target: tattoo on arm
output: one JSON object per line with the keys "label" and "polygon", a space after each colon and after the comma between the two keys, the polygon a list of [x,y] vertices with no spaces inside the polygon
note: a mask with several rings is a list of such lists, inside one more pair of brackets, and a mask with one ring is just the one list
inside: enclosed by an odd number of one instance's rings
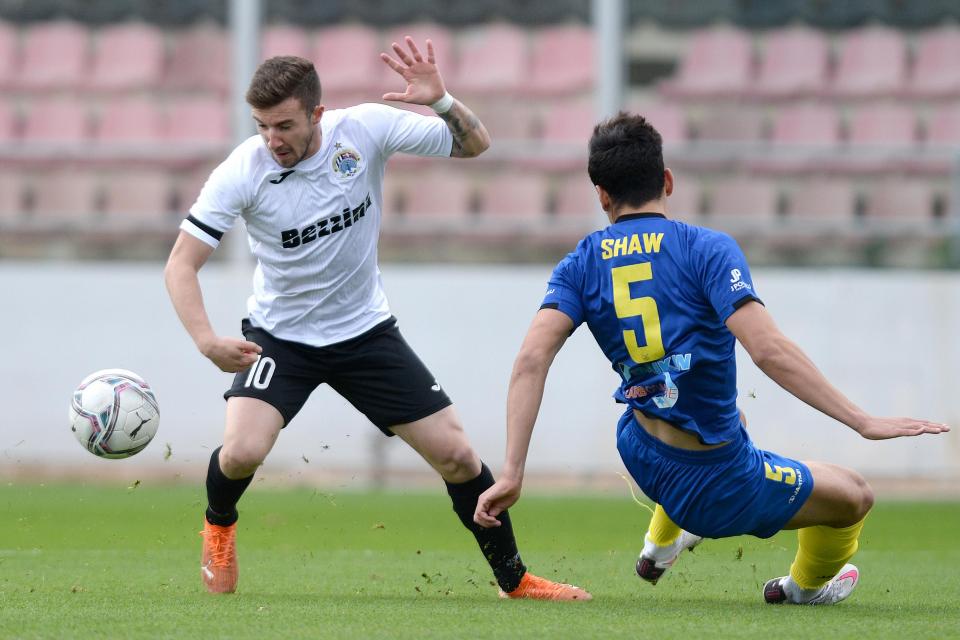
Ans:
{"label": "tattoo on arm", "polygon": [[480,154],[489,146],[488,135],[485,128],[474,113],[457,101],[449,111],[439,115],[446,123],[453,136],[453,144],[450,155],[452,157],[472,157]]}

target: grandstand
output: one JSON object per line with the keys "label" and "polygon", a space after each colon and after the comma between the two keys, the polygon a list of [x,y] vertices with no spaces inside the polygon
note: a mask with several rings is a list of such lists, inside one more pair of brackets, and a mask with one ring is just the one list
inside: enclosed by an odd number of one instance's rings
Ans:
{"label": "grandstand", "polygon": [[[668,3],[628,1],[620,51],[628,80],[620,106],[646,114],[665,136],[667,161],[680,178],[673,214],[735,233],[756,263],[900,264],[939,267],[960,265],[960,65],[960,4],[948,2],[738,2],[731,0]],[[159,257],[166,253],[181,218],[209,171],[231,146],[228,3],[191,1],[152,3],[132,1],[73,2],[3,0],[0,14],[0,257]],[[287,53],[309,57],[318,64],[328,109],[376,99],[394,82],[376,55],[402,34],[434,40],[448,86],[480,115],[491,131],[495,146],[476,163],[432,163],[404,157],[394,160],[385,185],[384,251],[397,258],[553,259],[601,221],[585,171],[585,142],[598,115],[596,106],[598,37],[588,0],[556,2],[310,2],[264,0],[260,58]]]}

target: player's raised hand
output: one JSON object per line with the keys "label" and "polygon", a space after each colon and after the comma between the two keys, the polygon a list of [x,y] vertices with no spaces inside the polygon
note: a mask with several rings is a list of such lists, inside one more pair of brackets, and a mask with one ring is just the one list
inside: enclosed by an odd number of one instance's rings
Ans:
{"label": "player's raised hand", "polygon": [[414,104],[430,105],[444,96],[446,90],[437,66],[432,41],[426,39],[427,54],[425,59],[411,37],[407,35],[404,39],[409,52],[395,42],[391,45],[399,61],[386,53],[380,53],[381,59],[407,82],[406,92],[389,92],[383,95],[383,100],[398,101]]}
{"label": "player's raised hand", "polygon": [[252,342],[236,338],[219,336],[203,347],[202,353],[209,359],[221,370],[225,372],[234,373],[245,369],[256,362],[262,350],[260,346]]}
{"label": "player's raised hand", "polygon": [[501,478],[478,498],[478,502],[474,516],[474,522],[485,528],[500,527],[501,523],[496,517],[518,501],[522,484]]}
{"label": "player's raised hand", "polygon": [[862,437],[872,440],[880,440],[903,437],[917,436],[923,434],[936,434],[950,432],[950,427],[946,424],[910,418],[900,417],[887,418],[875,417],[869,417],[857,431]]}

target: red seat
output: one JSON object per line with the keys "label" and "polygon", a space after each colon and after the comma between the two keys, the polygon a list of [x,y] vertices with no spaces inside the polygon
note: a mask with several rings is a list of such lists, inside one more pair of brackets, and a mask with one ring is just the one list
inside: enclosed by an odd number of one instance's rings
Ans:
{"label": "red seat", "polygon": [[668,218],[689,222],[697,222],[701,213],[702,187],[699,181],[692,176],[681,174],[674,172],[674,189],[671,195],[666,198],[667,212]]}
{"label": "red seat", "polygon": [[153,220],[159,224],[170,212],[172,195],[170,177],[163,171],[151,170],[129,171],[112,171],[105,182],[104,203],[104,212],[119,223],[128,222],[139,224],[145,221]]}
{"label": "red seat", "polygon": [[860,109],[850,118],[849,131],[849,142],[853,144],[910,146],[916,143],[916,118],[912,109],[908,106],[900,104],[877,104]]}
{"label": "red seat", "polygon": [[[378,56],[381,51],[380,40],[376,31],[370,27],[359,25],[345,25],[322,28],[316,32],[313,58],[319,74],[324,96],[324,104],[332,104],[336,106],[347,106],[354,101],[352,97],[340,102],[326,98],[351,93],[358,93],[364,101],[377,101],[383,93],[395,89],[384,87],[381,81],[383,63]],[[398,76],[397,81],[402,82]]]}
{"label": "red seat", "polygon": [[819,219],[831,219],[839,221],[847,221],[852,220],[856,212],[856,193],[850,180],[826,178],[813,178],[796,184],[790,198],[788,210],[790,216],[800,219],[810,218]]}
{"label": "red seat", "polygon": [[0,221],[8,221],[13,220],[23,215],[24,207],[25,184],[22,176],[16,173],[4,171],[0,173]]}
{"label": "red seat", "polygon": [[34,101],[25,110],[24,139],[28,141],[51,143],[77,143],[87,140],[90,136],[90,119],[88,109],[83,105],[71,100],[57,98]]}
{"label": "red seat", "polygon": [[581,217],[587,217],[596,216],[602,211],[600,206],[597,192],[586,173],[577,173],[562,177],[555,194],[555,213],[560,216]]}
{"label": "red seat", "polygon": [[760,141],[763,135],[764,121],[761,113],[745,107],[737,108],[717,108],[708,110],[698,126],[699,139],[708,142],[719,142],[754,143]]}
{"label": "red seat", "polygon": [[430,216],[441,216],[453,218],[466,217],[471,213],[474,196],[474,189],[470,175],[462,171],[444,170],[433,170],[426,174],[422,174],[417,177],[417,186],[408,190],[406,194],[405,213],[407,217]]}
{"label": "red seat", "polygon": [[743,31],[726,27],[716,27],[697,32],[693,36],[690,46],[683,58],[678,75],[662,87],[664,93],[683,97],[706,96],[731,96],[740,94],[748,88],[751,80],[752,62],[752,47],[749,34]]}
{"label": "red seat", "polygon": [[689,139],[688,130],[685,111],[681,105],[662,102],[657,102],[650,104],[634,104],[629,107],[629,111],[643,116],[660,134],[665,145],[683,143]]}
{"label": "red seat", "polygon": [[19,56],[18,37],[17,30],[12,26],[5,22],[0,21],[0,88],[5,88],[15,84],[17,69],[20,61]]}
{"label": "red seat", "polygon": [[264,60],[278,56],[297,56],[303,58],[310,59],[313,54],[309,36],[303,28],[293,25],[268,25],[263,31],[261,40],[260,59]]}
{"label": "red seat", "polygon": [[551,104],[544,113],[542,131],[543,139],[548,142],[563,143],[575,143],[585,147],[597,122],[596,113],[592,104],[580,101],[570,102],[559,101]]}
{"label": "red seat", "polygon": [[844,97],[859,97],[895,94],[903,88],[906,77],[906,46],[901,32],[884,27],[868,27],[848,33],[844,41],[832,89],[835,94]]}
{"label": "red seat", "polygon": [[90,37],[88,30],[78,23],[67,21],[41,23],[25,28],[22,52],[22,61],[17,85],[32,91],[77,88],[88,75]]}
{"label": "red seat", "polygon": [[886,180],[870,189],[867,195],[866,208],[865,212],[868,219],[918,219],[922,220],[931,219],[933,214],[934,190],[930,184],[921,180],[902,180]]}
{"label": "red seat", "polygon": [[585,93],[593,87],[596,70],[594,64],[595,57],[593,32],[589,27],[578,25],[566,25],[540,29],[534,36],[529,82],[527,89],[537,94],[546,95]]}
{"label": "red seat", "polygon": [[225,31],[214,24],[200,24],[181,31],[174,36],[174,43],[166,83],[169,88],[179,90],[201,90],[225,93],[228,88],[230,75],[228,42]]}
{"label": "red seat", "polygon": [[124,98],[106,103],[101,113],[98,139],[102,142],[111,143],[155,143],[164,139],[164,132],[162,115],[160,110],[152,99],[142,98]]}
{"label": "red seat", "polygon": [[507,216],[519,218],[537,218],[546,214],[548,199],[548,190],[546,180],[541,173],[531,173],[510,171],[497,174],[483,185],[481,196],[481,213],[488,216]]}
{"label": "red seat", "polygon": [[100,210],[101,199],[100,178],[96,172],[87,170],[79,170],[75,168],[63,168],[57,170],[32,174],[33,211],[35,218],[53,221],[83,220],[98,217],[102,214]]}
{"label": "red seat", "polygon": [[928,123],[926,141],[928,145],[960,145],[960,104],[942,106],[934,111]]}
{"label": "red seat", "polygon": [[955,26],[945,26],[922,34],[918,41],[912,77],[909,86],[910,93],[917,96],[960,96],[960,29]]}
{"label": "red seat", "polygon": [[515,26],[504,23],[495,23],[472,29],[459,35],[459,71],[455,82],[450,82],[453,92],[486,96],[493,94],[512,94],[521,90],[530,78],[528,46],[526,32]]}
{"label": "red seat", "polygon": [[229,143],[230,139],[229,107],[226,103],[216,97],[194,96],[174,99],[168,101],[164,126],[164,138],[171,142],[188,144],[193,143],[204,145]]}
{"label": "red seat", "polygon": [[738,177],[720,182],[713,188],[709,211],[712,216],[730,218],[738,217],[767,219],[771,220],[777,217],[777,204],[778,198],[777,191],[773,183],[759,179]]}
{"label": "red seat", "polygon": [[13,103],[5,101],[0,101],[0,143],[4,143],[12,141],[18,137],[19,131],[19,121],[17,112]]}
{"label": "red seat", "polygon": [[782,98],[817,94],[823,89],[826,83],[829,58],[829,46],[825,33],[806,27],[798,26],[771,32],[767,38],[765,52],[756,82],[751,91],[762,98]]}
{"label": "red seat", "polygon": [[89,83],[92,88],[99,90],[151,89],[160,85],[163,76],[165,60],[165,45],[162,32],[154,26],[140,23],[129,23],[104,28],[99,34]]}
{"label": "red seat", "polygon": [[833,146],[840,142],[840,118],[836,109],[831,105],[809,103],[785,107],[779,110],[774,117],[771,137],[771,141],[776,144]]}

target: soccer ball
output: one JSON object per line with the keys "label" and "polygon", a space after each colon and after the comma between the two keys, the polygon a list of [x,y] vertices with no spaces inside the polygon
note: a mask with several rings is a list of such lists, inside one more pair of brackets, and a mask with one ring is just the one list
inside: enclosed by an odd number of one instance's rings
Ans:
{"label": "soccer ball", "polygon": [[143,450],[156,434],[159,424],[159,412],[157,400],[149,385],[137,374],[123,369],[107,369],[92,373],[82,381],[74,392],[69,412],[71,429],[80,444],[90,452],[100,457],[114,459],[127,458]]}

